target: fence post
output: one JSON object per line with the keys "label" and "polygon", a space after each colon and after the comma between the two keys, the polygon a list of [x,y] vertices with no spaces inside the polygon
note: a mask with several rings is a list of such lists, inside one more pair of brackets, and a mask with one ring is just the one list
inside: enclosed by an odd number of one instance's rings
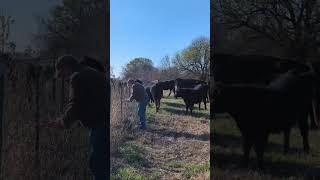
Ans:
{"label": "fence post", "polygon": [[123,109],[123,103],[122,94],[123,96],[122,89],[122,85],[123,84],[119,83],[120,87],[120,109],[121,107],[120,111],[121,115],[121,120],[123,120],[123,111],[122,113]]}
{"label": "fence post", "polygon": [[39,100],[40,92],[40,69],[36,68],[35,78],[36,82],[36,110],[35,114],[36,124],[36,142],[35,146],[36,158],[36,168],[35,168],[37,172],[37,180],[40,180],[41,176],[40,160],[39,153],[39,144],[40,126],[39,120],[40,110],[39,112],[40,104]]}

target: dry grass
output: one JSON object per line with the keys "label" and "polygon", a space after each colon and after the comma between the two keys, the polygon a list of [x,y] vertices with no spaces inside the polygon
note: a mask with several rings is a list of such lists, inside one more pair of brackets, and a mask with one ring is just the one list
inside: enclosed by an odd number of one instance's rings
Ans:
{"label": "dry grass", "polygon": [[[87,158],[88,132],[85,128],[75,127],[69,130],[60,130],[42,127],[37,130],[37,124],[44,124],[48,122],[51,115],[53,117],[59,114],[64,100],[68,93],[66,85],[64,91],[64,98],[61,89],[62,81],[53,81],[53,71],[52,67],[42,67],[23,63],[19,63],[12,67],[12,71],[7,77],[5,83],[5,92],[3,126],[3,145],[1,175],[1,179],[11,180],[27,179],[68,180],[76,179],[81,180],[89,179],[89,174],[87,164]],[[38,92],[36,86],[37,77],[40,83]],[[39,70],[40,74],[33,76],[32,74]],[[39,106],[36,105],[37,95],[39,99]],[[37,119],[37,111],[40,113]],[[30,67],[34,67],[33,71]],[[38,142],[37,135],[39,136]]]}
{"label": "dry grass", "polygon": [[217,115],[217,117],[212,124],[211,134],[213,133],[212,147],[211,151],[213,162],[211,169],[214,175],[214,179],[275,179],[319,179],[320,175],[319,167],[320,157],[319,148],[320,150],[319,140],[320,134],[319,130],[314,130],[310,131],[309,139],[311,148],[310,154],[304,154],[302,146],[302,140],[298,127],[293,128],[291,132],[289,153],[285,155],[283,153],[283,134],[272,134],[269,138],[264,157],[265,163],[265,168],[262,172],[257,169],[257,161],[255,152],[252,149],[250,156],[249,168],[243,167],[241,163],[243,158],[242,139],[240,132],[234,120],[228,116],[222,115]]}
{"label": "dry grass", "polygon": [[[132,103],[124,102],[124,100],[128,98],[130,94],[129,93],[129,89],[125,86],[116,81],[111,84],[111,120],[110,147],[112,157],[115,156],[116,156],[122,143],[124,142],[125,138],[131,134],[137,121],[136,104]],[[111,160],[112,167],[112,171],[117,168],[117,161],[116,163],[113,158]]]}
{"label": "dry grass", "polygon": [[143,131],[139,130],[134,131],[130,139],[126,139],[125,144],[121,146],[119,155],[115,159],[120,162],[118,169],[113,176],[114,179],[128,178],[131,179],[209,179],[209,145],[209,121],[207,118],[210,110],[195,110],[195,116],[184,115],[184,106],[181,99],[176,100],[170,97],[162,100],[161,109],[159,113],[155,113],[155,109],[154,105],[147,108],[147,130]]}

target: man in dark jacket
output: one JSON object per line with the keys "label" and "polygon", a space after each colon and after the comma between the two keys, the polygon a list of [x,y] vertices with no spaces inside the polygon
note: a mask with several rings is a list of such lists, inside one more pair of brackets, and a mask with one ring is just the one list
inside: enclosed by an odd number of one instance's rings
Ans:
{"label": "man in dark jacket", "polygon": [[68,104],[62,117],[49,123],[51,126],[65,128],[70,128],[75,121],[79,120],[83,126],[89,129],[90,133],[90,148],[89,167],[94,176],[94,180],[106,180],[109,176],[108,172],[109,164],[108,156],[109,152],[108,144],[109,140],[109,131],[107,127],[110,111],[109,100],[109,96],[108,92],[110,92],[109,85],[104,74],[90,67],[82,65],[72,56],[64,56],[59,58],[56,64],[56,77],[61,77],[69,81],[70,85],[70,95]]}
{"label": "man in dark jacket", "polygon": [[127,100],[131,102],[131,101],[136,100],[138,103],[138,114],[140,121],[140,129],[145,129],[146,127],[146,119],[145,115],[146,109],[147,103],[148,105],[149,98],[146,92],[144,87],[138,82],[132,79],[129,79],[127,83],[128,87],[131,87],[132,89],[130,98]]}

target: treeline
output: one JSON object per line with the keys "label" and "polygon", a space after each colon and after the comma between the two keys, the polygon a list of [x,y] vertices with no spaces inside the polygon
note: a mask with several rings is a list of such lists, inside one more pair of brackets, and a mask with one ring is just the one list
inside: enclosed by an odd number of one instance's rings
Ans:
{"label": "treeline", "polygon": [[306,61],[319,59],[320,55],[320,13],[319,9],[320,5],[320,0],[310,1],[305,0],[287,1],[264,1],[263,2],[256,1],[219,0],[212,2],[211,21],[213,25],[213,32],[212,36],[213,40],[213,52],[220,52],[236,54],[258,54],[292,58],[301,61]]}
{"label": "treeline", "polygon": [[123,67],[121,78],[126,80],[130,78],[139,79],[146,81],[161,80],[159,81],[182,77],[185,78],[192,78],[207,81],[209,77],[210,46],[210,39],[207,37],[199,37],[190,42],[192,43],[179,52],[176,53],[172,58],[167,55],[162,58],[160,62],[160,66],[156,67],[151,59],[141,57],[135,58]]}

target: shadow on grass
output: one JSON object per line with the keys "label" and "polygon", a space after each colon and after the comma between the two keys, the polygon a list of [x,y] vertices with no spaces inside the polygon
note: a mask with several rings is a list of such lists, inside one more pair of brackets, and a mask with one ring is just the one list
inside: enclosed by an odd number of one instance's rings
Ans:
{"label": "shadow on grass", "polygon": [[183,104],[178,103],[174,102],[161,102],[164,104],[168,106],[179,108],[185,108],[185,105]]}
{"label": "shadow on grass", "polygon": [[161,128],[163,129],[147,129],[146,131],[150,132],[151,133],[157,134],[161,136],[170,137],[177,138],[181,138],[183,137],[187,139],[193,139],[203,141],[209,141],[210,137],[208,133],[199,135],[195,135],[190,133],[184,132],[177,132]]}
{"label": "shadow on grass", "polygon": [[[183,108],[183,109],[185,108],[185,104],[184,103],[180,104],[182,103],[172,102],[163,102],[163,104],[167,104],[165,105],[178,108]],[[205,110],[205,107],[202,101],[201,105],[200,110]],[[194,105],[194,109],[195,109],[199,110],[199,106],[198,106],[199,104],[198,103]],[[207,102],[207,109],[209,108],[209,104]]]}
{"label": "shadow on grass", "polygon": [[261,171],[260,171],[256,168],[254,168],[258,166],[257,165],[256,159],[251,158],[249,164],[249,168],[246,168],[241,164],[242,160],[242,156],[237,154],[226,154],[219,152],[214,152],[216,153],[212,156],[212,160],[213,164],[211,164],[211,168],[220,168],[226,170],[234,169],[235,170],[249,171],[250,167],[251,169],[252,170],[257,171],[263,175],[270,175],[272,176],[282,178],[295,176],[293,177],[304,177],[304,179],[314,179],[314,178],[318,179],[320,176],[320,168],[310,166],[302,164],[291,162],[280,161],[276,163],[268,161],[266,158],[265,163],[265,170]]}
{"label": "shadow on grass", "polygon": [[[231,148],[235,147],[242,148],[242,138],[238,136],[226,134],[213,133],[213,140],[211,141],[213,144],[214,147],[216,145],[224,148]],[[270,138],[267,143],[266,152],[283,153],[283,146],[284,145],[271,142],[270,143]],[[290,147],[288,154],[292,154],[302,152],[303,150],[302,146],[301,144],[301,148],[294,147]],[[253,153],[253,152],[254,151],[250,152]]]}
{"label": "shadow on grass", "polygon": [[[162,110],[164,110],[170,113],[180,115],[186,115],[185,113],[185,109],[173,109],[165,107],[166,108],[162,108]],[[200,117],[208,119],[210,118],[210,114],[208,113],[201,112],[197,111],[193,111],[192,117],[195,117],[200,118]],[[188,114],[190,116],[191,116],[189,111]]]}
{"label": "shadow on grass", "polygon": [[[226,170],[230,169],[241,170],[247,171],[246,170],[241,163],[243,158],[242,143],[241,137],[233,135],[225,134],[213,133],[212,148],[213,149],[211,153],[213,158],[213,167],[221,168]],[[264,158],[265,162],[265,169],[262,173],[282,178],[283,177],[295,176],[298,177],[308,175],[308,179],[314,177],[320,178],[320,168],[313,167],[309,165],[302,164],[280,160],[276,162],[268,159],[265,154]],[[280,144],[273,143],[269,141],[265,152],[273,152],[283,155],[283,146]],[[251,154],[254,154],[249,162],[249,166],[254,170],[259,171],[256,169],[257,165],[256,155],[254,149],[252,149]],[[224,153],[222,149],[235,149],[240,147],[241,151],[241,154],[235,154],[237,153],[230,154]],[[294,148],[290,147],[289,154],[293,154],[299,152],[303,152],[302,148]],[[221,147],[222,150],[215,151],[215,147]]]}

